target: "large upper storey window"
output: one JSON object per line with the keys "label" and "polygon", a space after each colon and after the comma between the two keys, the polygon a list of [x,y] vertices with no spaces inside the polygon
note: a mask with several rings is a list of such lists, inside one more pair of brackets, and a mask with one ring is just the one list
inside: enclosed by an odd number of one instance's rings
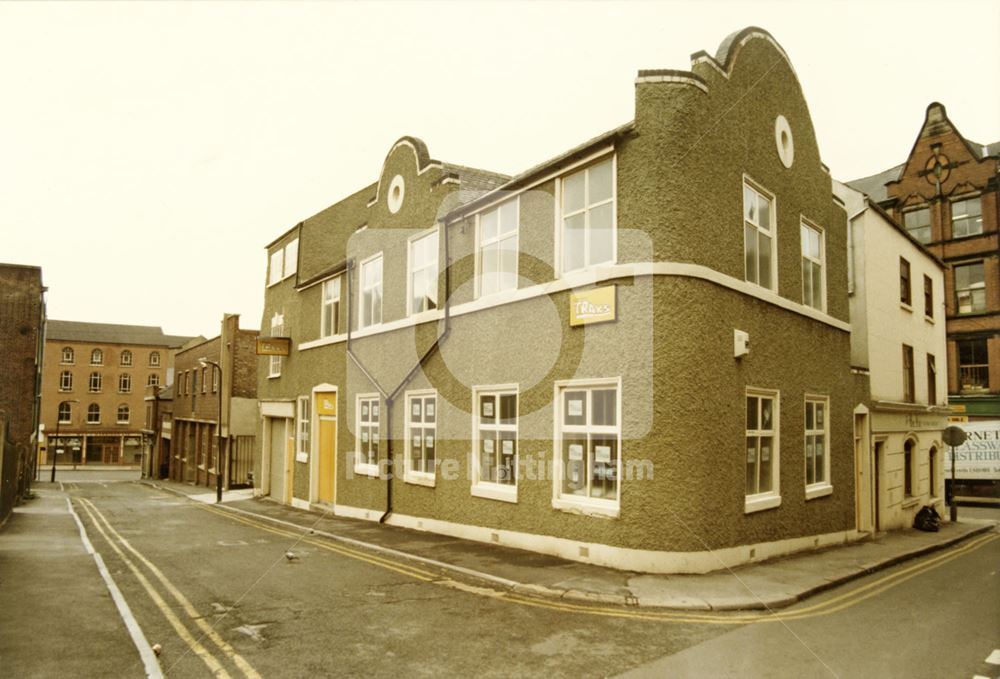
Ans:
{"label": "large upper storey window", "polygon": [[615,232],[613,160],[609,158],[583,170],[567,176],[561,180],[561,218],[562,272],[570,272],[599,264],[613,262],[615,258]]}
{"label": "large upper storey window", "polygon": [[745,264],[745,280],[769,289],[774,289],[775,233],[775,216],[773,206],[773,197],[745,181],[743,193]]}
{"label": "large upper storey window", "polygon": [[359,326],[363,328],[382,323],[382,278],[383,260],[381,252],[380,254],[362,264],[360,269],[361,287],[361,301],[359,313]]}
{"label": "large upper storey window", "polygon": [[802,271],[803,287],[803,303],[820,311],[824,310],[824,287],[823,283],[824,253],[824,243],[823,232],[816,228],[803,222],[801,228]]}
{"label": "large upper storey window", "polygon": [[268,285],[272,285],[296,273],[297,269],[298,251],[298,239],[293,239],[283,247],[272,252],[269,257],[268,280]]}
{"label": "large upper storey window", "polygon": [[479,274],[479,295],[483,296],[517,287],[519,207],[519,199],[515,198],[481,214],[479,220],[477,263]]}
{"label": "large upper storey window", "polygon": [[903,215],[905,228],[912,237],[919,242],[925,244],[931,242],[930,210],[926,207],[906,212]]}
{"label": "large upper storey window", "polygon": [[341,279],[339,276],[326,281],[322,284],[321,337],[328,337],[339,333],[339,324],[341,289]]}
{"label": "large upper storey window", "polygon": [[984,266],[982,262],[954,266],[954,280],[958,314],[982,312],[986,310],[986,296]]}
{"label": "large upper storey window", "polygon": [[958,238],[981,234],[983,230],[982,221],[982,202],[979,196],[955,201],[951,203],[952,237]]}
{"label": "large upper storey window", "polygon": [[437,308],[438,294],[438,232],[435,228],[432,232],[409,241],[409,313],[413,314]]}

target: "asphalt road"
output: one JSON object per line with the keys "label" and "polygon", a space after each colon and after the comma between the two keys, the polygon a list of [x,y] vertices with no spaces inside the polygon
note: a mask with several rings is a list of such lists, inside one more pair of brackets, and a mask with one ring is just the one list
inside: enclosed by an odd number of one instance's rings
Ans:
{"label": "asphalt road", "polygon": [[[990,670],[983,661],[1000,643],[1000,539],[988,538],[883,571],[776,614],[680,614],[564,603],[501,594],[481,582],[455,580],[455,576],[313,536],[305,537],[135,483],[65,483],[64,488],[148,641],[162,647],[160,663],[167,677],[434,676],[603,677],[629,672],[642,677],[801,677],[805,676],[970,677]],[[140,677],[145,672],[135,651],[115,660],[114,675]],[[73,582],[67,581],[64,592],[51,591],[73,607]],[[132,645],[121,622],[121,645]],[[91,651],[82,644],[77,653],[85,656]]]}

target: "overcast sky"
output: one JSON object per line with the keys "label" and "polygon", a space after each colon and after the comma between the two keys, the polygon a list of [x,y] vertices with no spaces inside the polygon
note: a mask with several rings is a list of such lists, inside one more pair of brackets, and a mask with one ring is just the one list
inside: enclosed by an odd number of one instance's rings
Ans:
{"label": "overcast sky", "polygon": [[852,179],[886,169],[905,160],[931,100],[941,101],[964,136],[981,143],[1000,141],[1000,2],[885,2],[737,2],[472,4],[390,3],[0,3],[0,262],[42,265],[51,319],[158,325],[171,334],[217,335],[222,312],[241,313],[243,327],[259,328],[264,289],[265,245],[291,226],[375,180],[391,143],[405,134],[420,137],[436,159],[513,174],[633,118],[634,77],[641,68],[688,69],[693,51],[714,53],[727,34],[752,24],[768,29],[788,53],[806,94],[824,161],[838,179]]}

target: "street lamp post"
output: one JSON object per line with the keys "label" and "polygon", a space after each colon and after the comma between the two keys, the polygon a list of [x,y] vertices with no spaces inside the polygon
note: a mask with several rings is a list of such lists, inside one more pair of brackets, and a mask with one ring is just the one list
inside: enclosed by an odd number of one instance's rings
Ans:
{"label": "street lamp post", "polygon": [[216,486],[217,496],[217,503],[221,503],[223,491],[223,476],[224,470],[228,469],[228,446],[226,450],[226,460],[224,466],[222,460],[223,439],[222,428],[223,379],[222,368],[218,363],[209,360],[205,358],[201,358],[198,363],[203,367],[209,365],[219,372],[218,395],[217,436],[217,444],[216,467],[217,482]]}
{"label": "street lamp post", "polygon": [[59,410],[64,403],[79,403],[79,400],[73,399],[61,401],[57,406],[57,421],[55,437],[55,448],[52,452],[52,462],[50,483],[54,483],[56,478],[56,462],[58,447],[59,433],[61,422]]}

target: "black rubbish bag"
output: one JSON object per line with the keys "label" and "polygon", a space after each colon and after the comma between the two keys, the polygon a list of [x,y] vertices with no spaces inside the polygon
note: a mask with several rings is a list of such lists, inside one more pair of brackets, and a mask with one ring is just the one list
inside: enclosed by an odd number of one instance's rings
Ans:
{"label": "black rubbish bag", "polygon": [[931,532],[937,532],[940,527],[940,516],[933,506],[928,505],[921,508],[916,515],[914,521],[914,528],[924,531]]}

